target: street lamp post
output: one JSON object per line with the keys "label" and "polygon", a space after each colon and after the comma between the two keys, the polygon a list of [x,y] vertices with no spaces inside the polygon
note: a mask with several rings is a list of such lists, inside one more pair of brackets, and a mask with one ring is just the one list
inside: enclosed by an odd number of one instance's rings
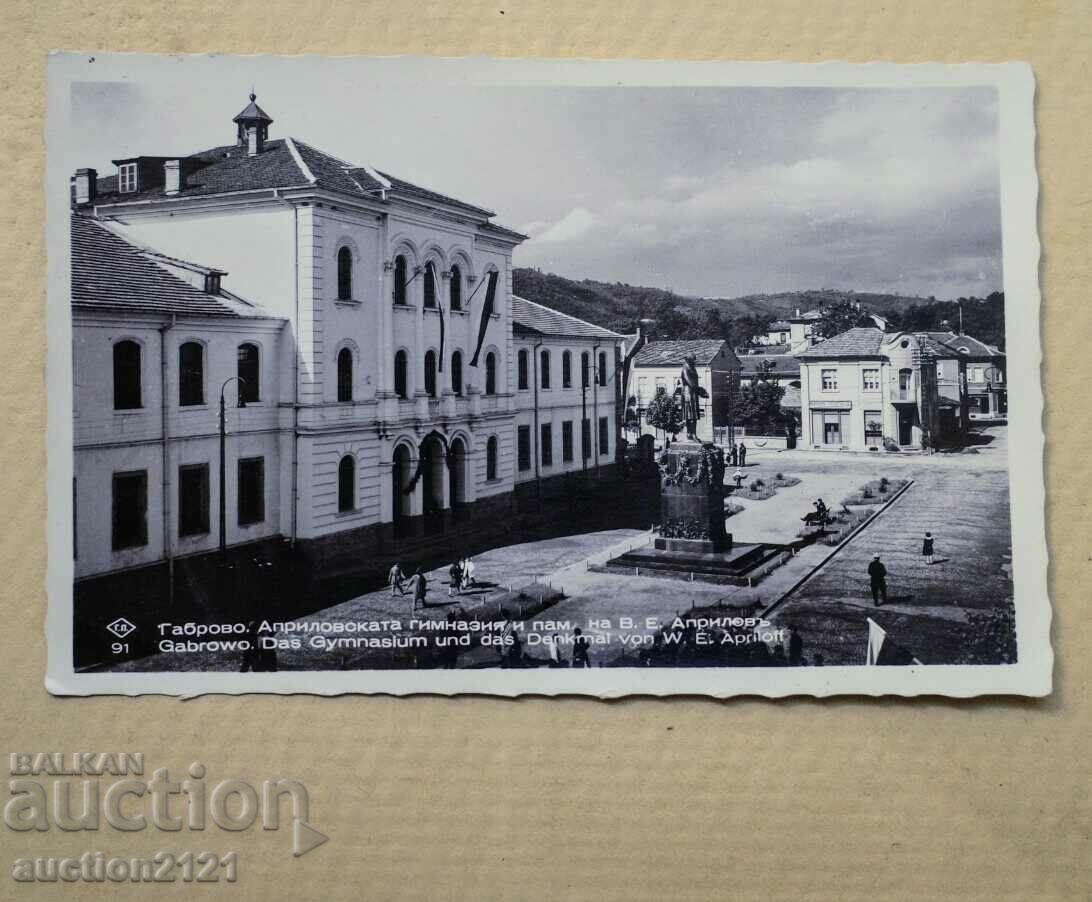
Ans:
{"label": "street lamp post", "polygon": [[[233,376],[224,381],[221,388],[219,403],[219,519],[219,548],[220,558],[222,564],[226,556],[226,440],[225,391],[228,384],[234,381],[238,382],[241,386],[246,384],[246,380],[239,376]],[[243,409],[246,405],[240,389],[238,400],[238,407]]]}

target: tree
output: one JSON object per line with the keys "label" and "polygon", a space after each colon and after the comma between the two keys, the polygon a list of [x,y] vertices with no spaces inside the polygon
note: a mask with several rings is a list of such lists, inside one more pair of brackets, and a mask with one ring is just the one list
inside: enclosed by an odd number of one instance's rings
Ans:
{"label": "tree", "polygon": [[739,391],[733,407],[733,418],[736,422],[746,426],[748,430],[760,434],[778,434],[783,431],[787,416],[780,406],[786,389],[779,386],[773,373],[774,366],[771,361],[765,361],[749,383],[741,383]]}
{"label": "tree", "polygon": [[684,426],[682,412],[676,407],[673,396],[667,394],[666,389],[662,386],[657,389],[655,397],[651,400],[646,409],[646,421],[653,427],[673,436],[677,434]]}
{"label": "tree", "polygon": [[874,322],[864,310],[858,308],[856,304],[844,300],[823,309],[821,317],[813,326],[813,335],[818,338],[825,339],[842,333],[852,328],[862,326],[874,326]]}

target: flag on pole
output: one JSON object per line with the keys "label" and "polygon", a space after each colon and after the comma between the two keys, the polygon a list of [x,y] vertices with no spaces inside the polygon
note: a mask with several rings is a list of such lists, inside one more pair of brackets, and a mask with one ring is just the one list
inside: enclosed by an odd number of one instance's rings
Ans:
{"label": "flag on pole", "polygon": [[922,665],[921,661],[902,645],[889,638],[887,632],[870,618],[866,618],[869,630],[866,654],[866,666],[897,666]]}
{"label": "flag on pole", "polygon": [[496,287],[499,271],[491,270],[488,276],[488,285],[481,315],[476,349],[469,365],[476,368],[481,350],[484,343],[489,322],[494,310]]}
{"label": "flag on pole", "polygon": [[887,635],[885,630],[884,630],[870,618],[866,618],[868,626],[868,641],[866,653],[866,666],[873,666],[877,665],[881,650]]}

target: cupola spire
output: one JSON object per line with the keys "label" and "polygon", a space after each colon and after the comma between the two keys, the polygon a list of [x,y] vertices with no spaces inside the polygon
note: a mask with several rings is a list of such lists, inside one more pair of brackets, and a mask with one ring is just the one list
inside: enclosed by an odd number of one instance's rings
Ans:
{"label": "cupola spire", "polygon": [[254,156],[264,151],[264,145],[268,137],[268,127],[273,121],[271,117],[256,104],[256,94],[252,92],[249,97],[250,102],[247,107],[235,116],[233,120],[237,126],[237,145],[247,147],[247,156]]}

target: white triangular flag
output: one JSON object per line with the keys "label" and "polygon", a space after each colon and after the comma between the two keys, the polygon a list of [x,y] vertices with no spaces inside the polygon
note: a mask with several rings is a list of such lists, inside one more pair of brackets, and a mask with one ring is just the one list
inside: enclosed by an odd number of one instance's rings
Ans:
{"label": "white triangular flag", "polygon": [[873,666],[877,664],[879,655],[886,637],[886,632],[876,623],[870,618],[866,618],[869,630],[866,654],[866,665]]}

